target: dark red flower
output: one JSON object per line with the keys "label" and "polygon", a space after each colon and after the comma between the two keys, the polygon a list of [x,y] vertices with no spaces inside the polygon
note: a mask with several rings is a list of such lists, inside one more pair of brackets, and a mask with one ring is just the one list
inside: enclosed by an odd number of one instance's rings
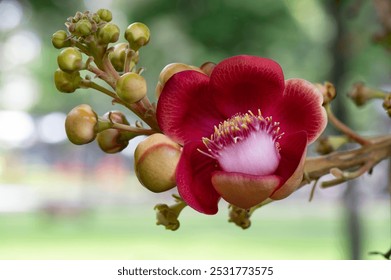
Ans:
{"label": "dark red flower", "polygon": [[157,120],[163,132],[183,146],[183,151],[177,167],[176,178],[179,193],[186,203],[197,211],[208,214],[215,214],[218,210],[218,202],[221,197],[230,203],[242,208],[249,208],[268,198],[281,199],[291,194],[302,180],[307,145],[315,140],[326,126],[326,113],[322,106],[323,99],[321,93],[309,82],[299,79],[284,80],[283,72],[277,63],[269,59],[251,56],[242,55],[229,58],[216,65],[210,77],[196,71],[186,71],[175,74],[165,85],[159,99],[157,109]]}

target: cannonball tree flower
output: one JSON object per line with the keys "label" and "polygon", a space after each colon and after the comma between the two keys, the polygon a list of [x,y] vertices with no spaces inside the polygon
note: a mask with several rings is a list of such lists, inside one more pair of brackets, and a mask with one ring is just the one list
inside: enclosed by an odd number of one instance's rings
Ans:
{"label": "cannonball tree flower", "polygon": [[297,188],[302,179],[307,146],[315,140],[325,128],[327,122],[326,113],[322,106],[323,100],[321,93],[313,84],[301,79],[290,79],[285,81],[281,66],[272,60],[253,56],[242,55],[229,58],[216,65],[210,76],[191,70],[177,73],[167,81],[159,98],[157,109],[157,117],[159,125],[164,133],[184,147],[176,171],[176,180],[179,193],[185,202],[197,211],[207,214],[215,214],[218,210],[218,203],[221,197],[233,205],[246,209],[256,205],[268,198],[276,200],[287,197]]}

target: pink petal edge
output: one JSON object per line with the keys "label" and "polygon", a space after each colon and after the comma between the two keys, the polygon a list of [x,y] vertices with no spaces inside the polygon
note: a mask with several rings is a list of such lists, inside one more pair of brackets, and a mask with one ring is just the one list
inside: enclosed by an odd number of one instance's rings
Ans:
{"label": "pink petal edge", "polygon": [[273,116],[274,120],[280,122],[281,131],[282,131],[288,134],[303,130],[307,132],[308,144],[314,142],[324,130],[327,124],[327,115],[325,110],[322,105],[323,101],[323,97],[320,91],[311,83],[302,79],[290,79],[285,81],[285,89],[283,97],[279,101],[274,108]]}
{"label": "pink petal edge", "polygon": [[218,203],[220,199],[220,195],[215,190],[211,182],[211,174],[217,170],[216,161],[200,153],[197,149],[204,149],[204,146],[202,142],[190,142],[184,146],[181,157],[178,164],[176,172],[176,177],[179,194],[182,198],[189,206],[198,211],[205,214],[216,214],[218,211]]}

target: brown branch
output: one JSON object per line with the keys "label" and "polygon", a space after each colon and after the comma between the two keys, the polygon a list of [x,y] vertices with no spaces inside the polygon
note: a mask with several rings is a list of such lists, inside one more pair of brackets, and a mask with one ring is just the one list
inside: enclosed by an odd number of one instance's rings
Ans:
{"label": "brown branch", "polygon": [[[333,168],[338,168],[339,170],[348,172],[342,177],[342,183],[343,182],[356,177],[345,176],[358,170],[360,174],[366,173],[360,168],[365,167],[366,171],[370,170],[379,162],[390,157],[391,157],[391,136],[373,138],[370,143],[357,149],[346,151],[332,153],[328,155],[306,159],[304,170],[306,177],[302,182],[300,186],[302,186],[309,183],[308,180],[316,180],[325,175],[329,174]],[[354,170],[353,172],[349,171]]]}

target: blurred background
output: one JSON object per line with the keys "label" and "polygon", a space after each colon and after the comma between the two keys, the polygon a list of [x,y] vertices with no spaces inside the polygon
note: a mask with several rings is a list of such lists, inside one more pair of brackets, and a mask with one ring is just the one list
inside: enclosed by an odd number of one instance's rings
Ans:
{"label": "blurred background", "polygon": [[142,21],[150,27],[152,37],[149,45],[141,50],[141,61],[150,91],[150,98],[154,101],[154,90],[161,68],[175,61],[199,66],[206,61],[217,62],[232,55],[249,54],[273,58],[281,64],[287,78],[298,77],[314,82],[330,81],[336,84],[339,95],[335,105],[338,115],[364,136],[390,133],[390,121],[381,108],[381,102],[374,102],[362,108],[355,107],[345,95],[353,82],[362,81],[373,87],[390,88],[391,70],[390,53],[371,39],[381,30],[372,1],[241,0],[83,0],[0,0],[0,259],[381,259],[370,251],[387,252],[391,242],[390,196],[387,190],[389,169],[387,161],[378,165],[371,176],[366,175],[351,183],[327,189],[317,189],[313,201],[309,203],[310,186],[305,187],[287,199],[266,206],[253,214],[251,227],[245,231],[228,222],[228,206],[221,202],[219,214],[212,216],[202,215],[186,208],[181,215],[181,228],[175,233],[155,225],[154,204],[174,202],[169,194],[152,194],[139,184],[133,170],[133,153],[137,138],[121,154],[107,155],[100,151],[96,142],[81,147],[73,145],[65,138],[64,123],[67,112],[80,103],[90,104],[100,115],[114,109],[123,109],[98,92],[80,90],[71,95],[58,93],[53,82],[53,73],[57,69],[56,60],[59,51],[51,45],[51,34],[64,27],[64,21],[78,11],[96,11],[100,8],[109,8],[113,13],[113,20],[123,31],[131,22]]}

